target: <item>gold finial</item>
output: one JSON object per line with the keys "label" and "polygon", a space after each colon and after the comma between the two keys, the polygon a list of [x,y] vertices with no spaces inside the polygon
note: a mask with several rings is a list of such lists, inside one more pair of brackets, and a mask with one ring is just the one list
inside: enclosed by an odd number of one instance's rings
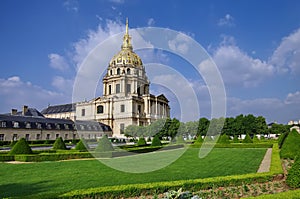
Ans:
{"label": "gold finial", "polygon": [[126,30],[125,34],[128,35],[128,18],[126,18]]}

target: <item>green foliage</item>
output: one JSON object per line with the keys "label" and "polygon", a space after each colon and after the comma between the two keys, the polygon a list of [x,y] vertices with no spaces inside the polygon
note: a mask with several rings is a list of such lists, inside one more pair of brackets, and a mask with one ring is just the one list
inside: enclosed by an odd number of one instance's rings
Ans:
{"label": "green foliage", "polygon": [[162,144],[160,140],[158,135],[155,135],[152,141],[151,146],[161,146]]}
{"label": "green foliage", "polygon": [[26,138],[21,138],[13,147],[9,153],[10,155],[21,154],[32,154],[32,152],[31,148],[25,139]]}
{"label": "green foliage", "polygon": [[202,143],[204,141],[201,135],[199,135],[196,140],[195,143]]}
{"label": "green foliage", "polygon": [[283,133],[279,136],[278,141],[278,146],[280,150],[288,134],[288,132],[284,133]]}
{"label": "green foliage", "polygon": [[16,161],[27,162],[33,162],[52,161],[56,161],[72,159],[92,158],[93,158],[92,154],[91,154],[88,152],[69,152],[67,153],[47,153],[43,154],[27,155],[15,155],[15,157],[14,157]]}
{"label": "green foliage", "polygon": [[290,169],[289,169],[286,181],[287,185],[292,188],[300,188],[300,158],[297,158]]}
{"label": "green foliage", "polygon": [[253,139],[253,143],[259,143],[260,141],[256,135],[254,135]]}
{"label": "green foliage", "polygon": [[218,140],[218,143],[225,144],[229,144],[230,142],[228,135],[224,134],[220,136]]}
{"label": "green foliage", "polygon": [[204,136],[207,134],[208,129],[210,122],[207,118],[200,118],[198,124],[198,129],[197,136],[201,135]]}
{"label": "green foliage", "polygon": [[247,199],[299,199],[300,197],[300,190],[289,190],[291,191],[287,191],[278,193],[262,195],[254,197],[250,197],[248,198],[247,196]]}
{"label": "green foliage", "polygon": [[88,151],[88,146],[84,139],[80,139],[80,140],[76,145],[75,150],[84,151]]}
{"label": "green foliage", "polygon": [[243,143],[253,143],[253,141],[248,133],[247,133],[245,137],[242,142]]}
{"label": "green foliage", "polygon": [[113,151],[114,149],[110,141],[107,136],[108,135],[104,135],[100,140],[99,138],[98,146],[97,146],[95,151],[98,152],[104,152]]}
{"label": "green foliage", "polygon": [[300,134],[295,130],[291,130],[293,131],[289,132],[287,136],[282,145],[280,153],[281,158],[286,158],[293,159],[300,154]]}
{"label": "green foliage", "polygon": [[53,145],[53,149],[56,150],[66,150],[67,149],[65,144],[62,138],[60,137],[58,137],[55,141]]}
{"label": "green foliage", "polygon": [[10,155],[6,154],[2,155],[1,153],[0,158],[0,162],[12,161],[16,160],[14,158],[14,155]]}
{"label": "green foliage", "polygon": [[274,123],[268,131],[270,132],[268,133],[275,134],[279,134],[288,133],[290,130],[290,126],[288,125]]}
{"label": "green foliage", "polygon": [[240,143],[240,142],[237,135],[234,135],[233,139],[233,143]]}
{"label": "green foliage", "polygon": [[146,141],[144,137],[140,137],[137,143],[138,146],[143,146],[147,145]]}

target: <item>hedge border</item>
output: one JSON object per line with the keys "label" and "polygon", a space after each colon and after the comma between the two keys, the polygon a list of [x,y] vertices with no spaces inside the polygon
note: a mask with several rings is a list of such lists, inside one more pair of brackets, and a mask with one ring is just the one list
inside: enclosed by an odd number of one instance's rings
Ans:
{"label": "hedge border", "polygon": [[59,196],[61,198],[102,198],[129,197],[145,195],[154,194],[158,194],[163,193],[171,189],[175,189],[176,190],[180,188],[191,191],[197,191],[203,189],[208,189],[218,187],[235,186],[239,186],[245,184],[259,183],[273,180],[276,175],[284,173],[283,172],[280,159],[279,154],[278,144],[273,144],[272,149],[272,157],[271,161],[270,172],[239,175],[225,176],[209,178],[201,179],[184,180],[176,181],[161,182],[138,184],[134,184],[102,187],[86,189],[78,190],[74,190],[66,193]]}

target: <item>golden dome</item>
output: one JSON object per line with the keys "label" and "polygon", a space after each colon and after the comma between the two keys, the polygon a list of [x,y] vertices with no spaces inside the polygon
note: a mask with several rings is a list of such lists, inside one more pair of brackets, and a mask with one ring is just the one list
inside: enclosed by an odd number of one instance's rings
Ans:
{"label": "golden dome", "polygon": [[133,50],[131,42],[131,38],[129,34],[128,33],[128,19],[126,19],[126,31],[124,36],[123,37],[123,43],[121,47],[121,51],[116,54],[111,60],[109,64],[109,66],[110,66],[129,65],[139,67],[137,66],[142,66],[142,62],[141,59]]}

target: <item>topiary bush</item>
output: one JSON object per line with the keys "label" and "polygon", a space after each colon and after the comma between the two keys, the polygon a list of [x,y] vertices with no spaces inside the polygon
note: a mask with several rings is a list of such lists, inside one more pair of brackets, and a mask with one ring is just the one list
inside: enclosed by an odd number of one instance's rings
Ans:
{"label": "topiary bush", "polygon": [[293,131],[289,132],[282,145],[280,153],[280,157],[283,158],[295,159],[296,156],[299,156],[300,152],[300,134],[295,130],[291,130]]}
{"label": "topiary bush", "polygon": [[204,141],[201,135],[199,135],[196,140],[195,143],[202,143]]}
{"label": "topiary bush", "polygon": [[294,163],[290,169],[289,169],[286,181],[287,185],[292,188],[300,188],[300,158],[296,158],[295,162]]}
{"label": "topiary bush", "polygon": [[240,142],[237,135],[234,135],[233,139],[233,143],[240,143]]}
{"label": "topiary bush", "polygon": [[89,149],[87,144],[84,139],[80,139],[80,141],[76,144],[75,149],[76,150],[83,151],[81,152],[88,151],[88,149]]}
{"label": "topiary bush", "polygon": [[13,147],[9,153],[10,155],[23,154],[32,154],[32,150],[31,148],[25,139],[26,138],[21,138]]}
{"label": "topiary bush", "polygon": [[225,134],[223,134],[223,136],[222,134],[218,140],[218,143],[225,144],[229,144],[230,142],[229,137]]}
{"label": "topiary bush", "polygon": [[247,133],[245,137],[242,142],[243,143],[253,143],[253,141],[248,133]]}
{"label": "topiary bush", "polygon": [[65,144],[62,138],[63,137],[58,137],[55,141],[53,145],[53,149],[56,150],[66,150],[67,149]]}
{"label": "topiary bush", "polygon": [[253,139],[253,143],[259,143],[260,141],[257,136],[258,135],[254,135]]}
{"label": "topiary bush", "polygon": [[280,150],[288,134],[288,131],[287,133],[283,133],[279,136],[278,141],[278,146]]}
{"label": "topiary bush", "polygon": [[147,145],[146,140],[145,141],[144,137],[140,137],[137,143],[138,146],[143,146]]}
{"label": "topiary bush", "polygon": [[152,141],[151,146],[161,146],[162,144],[160,140],[158,135],[155,135]]}
{"label": "topiary bush", "polygon": [[95,151],[98,152],[103,152],[114,151],[114,149],[112,145],[112,144],[108,138],[107,135],[104,135],[100,140],[99,138],[98,146],[97,146]]}

